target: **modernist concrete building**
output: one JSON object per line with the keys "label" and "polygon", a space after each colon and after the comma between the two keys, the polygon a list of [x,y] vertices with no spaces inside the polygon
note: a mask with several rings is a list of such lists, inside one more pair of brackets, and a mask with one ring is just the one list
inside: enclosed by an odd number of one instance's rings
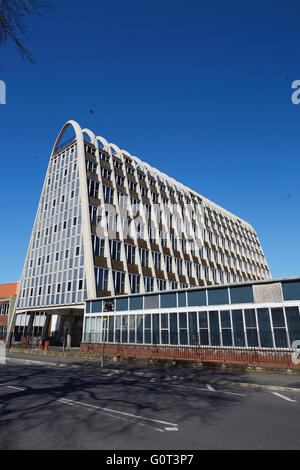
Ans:
{"label": "modernist concrete building", "polygon": [[45,311],[49,314],[67,315],[69,319],[69,333],[74,322],[81,328],[85,300],[100,297],[181,289],[196,286],[202,286],[269,279],[271,275],[256,233],[251,225],[177,181],[123,150],[87,129],[82,129],[75,121],[69,121],[63,127],[55,143],[51,154],[20,283],[16,313]]}

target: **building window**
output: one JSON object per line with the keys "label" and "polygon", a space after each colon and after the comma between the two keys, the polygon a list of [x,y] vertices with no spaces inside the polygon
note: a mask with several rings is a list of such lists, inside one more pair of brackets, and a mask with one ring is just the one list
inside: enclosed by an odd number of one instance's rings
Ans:
{"label": "building window", "polygon": [[141,266],[144,267],[148,267],[149,265],[149,252],[148,250],[143,248],[139,248],[141,262]]}
{"label": "building window", "polygon": [[118,293],[124,293],[125,285],[125,274],[124,272],[116,271],[113,270],[112,273],[114,285],[115,292]]}
{"label": "building window", "polygon": [[[95,256],[104,257],[104,253],[105,239],[92,234],[92,242],[93,252]],[[77,250],[78,248],[78,253],[79,255],[79,247],[76,247],[76,250]],[[77,251],[76,252],[76,256],[77,255]]]}
{"label": "building window", "polygon": [[136,274],[129,274],[129,280],[130,284],[131,294],[138,293],[140,292],[140,276]]}
{"label": "building window", "polygon": [[125,243],[125,248],[127,263],[131,264],[135,264],[135,257],[136,247],[132,245],[126,244]]}
{"label": "building window", "polygon": [[103,188],[104,202],[109,204],[113,204],[113,201],[114,189],[108,186],[104,185],[103,184]]}
{"label": "building window", "polygon": [[120,261],[120,258],[121,242],[119,241],[113,240],[109,240],[109,244],[110,248],[111,259]]}

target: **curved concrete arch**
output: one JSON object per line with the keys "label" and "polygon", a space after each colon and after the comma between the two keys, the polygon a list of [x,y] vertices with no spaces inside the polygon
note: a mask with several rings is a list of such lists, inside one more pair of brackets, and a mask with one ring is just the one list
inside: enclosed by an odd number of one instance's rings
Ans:
{"label": "curved concrete arch", "polygon": [[76,139],[82,140],[82,144],[83,143],[83,139],[82,130],[80,126],[76,121],[72,120],[70,120],[63,126],[56,140],[51,153],[51,158],[54,153],[62,137],[66,130],[69,126],[72,126],[75,132]]}
{"label": "curved concrete arch", "polygon": [[101,142],[103,146],[103,148],[106,152],[110,153],[109,145],[108,141],[104,138],[100,136],[98,136],[97,135],[96,140]]}
{"label": "curved concrete arch", "polygon": [[109,147],[113,149],[119,158],[122,158],[122,154],[120,148],[116,145],[112,143],[109,143]]}
{"label": "curved concrete arch", "polygon": [[82,129],[82,134],[86,133],[89,137],[92,144],[96,145],[96,138],[94,133],[90,130],[86,128],[84,129]]}

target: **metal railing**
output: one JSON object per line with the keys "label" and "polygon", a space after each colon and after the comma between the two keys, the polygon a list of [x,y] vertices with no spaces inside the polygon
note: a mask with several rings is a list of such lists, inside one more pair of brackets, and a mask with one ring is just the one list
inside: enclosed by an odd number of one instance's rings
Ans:
{"label": "metal railing", "polygon": [[[119,342],[110,342],[109,339],[105,342],[105,354],[109,356],[117,355],[123,358],[131,357],[135,357],[157,359],[182,360],[201,362],[238,363],[257,365],[279,365],[291,367],[300,364],[300,349],[293,349],[285,346],[286,342],[282,341],[282,346],[272,347],[231,346],[202,345],[200,344],[189,345],[181,344],[172,345],[137,343],[131,343],[127,341],[123,341],[121,334]],[[82,340],[87,346],[88,351],[93,352],[99,352],[102,346],[100,333],[85,333]],[[299,351],[299,359],[297,359],[297,351]]]}

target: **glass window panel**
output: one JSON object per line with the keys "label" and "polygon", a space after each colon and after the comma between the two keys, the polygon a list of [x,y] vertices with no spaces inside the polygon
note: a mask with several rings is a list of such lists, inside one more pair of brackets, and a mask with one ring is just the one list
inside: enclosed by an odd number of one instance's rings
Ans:
{"label": "glass window panel", "polygon": [[200,291],[190,291],[187,293],[188,297],[188,305],[191,306],[205,306],[206,304],[206,291],[204,290]]}
{"label": "glass window panel", "polygon": [[257,347],[259,346],[258,339],[258,334],[256,329],[252,328],[246,330],[247,342],[247,346],[250,347]]}
{"label": "glass window panel", "polygon": [[300,300],[300,282],[298,281],[292,281],[288,282],[282,282],[282,286],[283,296],[284,300]]}
{"label": "glass window panel", "polygon": [[198,343],[197,324],[197,313],[195,312],[190,312],[188,313],[189,325],[189,339],[190,345],[197,345]]}
{"label": "glass window panel", "polygon": [[167,330],[168,326],[168,314],[161,314],[161,328],[166,328]]}
{"label": "glass window panel", "polygon": [[300,340],[300,321],[299,310],[297,306],[293,307],[294,306],[290,307],[286,307],[285,309],[289,335],[291,348],[292,347],[293,347],[292,343],[295,341]]}
{"label": "glass window panel", "polygon": [[288,346],[287,334],[285,329],[283,328],[274,328],[274,334],[275,346],[279,348],[287,348]]}
{"label": "glass window panel", "polygon": [[178,296],[178,307],[185,307],[186,305],[186,292],[182,292],[177,294]]}
{"label": "glass window panel", "polygon": [[233,310],[232,313],[232,322],[233,326],[234,342],[235,346],[245,347],[245,344],[244,329],[243,325],[243,321],[242,310]]}
{"label": "glass window panel", "polygon": [[152,335],[152,343],[155,344],[159,344],[159,314],[153,314],[152,317],[153,326]]}
{"label": "glass window panel", "polygon": [[179,327],[182,328],[187,328],[187,319],[186,312],[180,312],[179,315]]}
{"label": "glass window panel", "polygon": [[128,298],[117,298],[116,301],[116,311],[127,311],[128,309]]}
{"label": "glass window panel", "polygon": [[222,288],[218,289],[208,289],[208,304],[211,305],[229,304],[228,293],[228,289],[226,288]]}
{"label": "glass window panel", "polygon": [[255,313],[255,309],[245,309],[244,311],[245,323],[246,327],[256,327],[256,320]]}
{"label": "glass window panel", "polygon": [[186,345],[188,344],[187,337],[187,330],[183,329],[181,329],[180,332],[180,344],[182,345]]}
{"label": "glass window panel", "polygon": [[132,297],[128,300],[130,300],[130,310],[138,310],[143,309],[143,296],[135,296],[137,297]]}
{"label": "glass window panel", "polygon": [[200,329],[199,331],[200,341],[200,345],[209,345],[209,340],[208,329]]}
{"label": "glass window panel", "polygon": [[145,329],[145,343],[147,344],[151,344],[151,330]]}
{"label": "glass window panel", "polygon": [[161,333],[161,340],[162,344],[169,344],[169,334],[168,330],[162,330]]}
{"label": "glass window panel", "polygon": [[210,311],[209,314],[210,333],[211,339],[211,345],[219,346],[220,344],[219,324],[218,313],[217,311]]}
{"label": "glass window panel", "polygon": [[285,327],[285,323],[284,319],[283,308],[272,308],[271,311],[273,325],[274,329],[276,327]]}
{"label": "glass window panel", "polygon": [[160,308],[159,307],[159,296],[157,295],[146,295],[144,298],[144,309]]}
{"label": "glass window panel", "polygon": [[230,294],[231,302],[232,304],[239,303],[252,303],[254,302],[253,291],[252,286],[242,286],[240,287],[231,287],[230,290]]}
{"label": "glass window panel", "polygon": [[91,308],[92,306],[91,313],[98,313],[102,312],[102,301],[94,301],[92,302],[91,303]]}
{"label": "glass window panel", "polygon": [[178,344],[178,340],[177,323],[177,313],[170,313],[170,344]]}
{"label": "glass window panel", "polygon": [[174,293],[169,293],[167,294],[161,294],[160,298],[161,300],[161,308],[169,308],[176,307],[176,294]]}
{"label": "glass window panel", "polygon": [[137,343],[143,343],[143,315],[137,315]]}
{"label": "glass window panel", "polygon": [[220,312],[221,322],[221,327],[224,328],[231,328],[230,317],[230,311],[222,311]]}
{"label": "glass window panel", "polygon": [[114,317],[112,316],[107,317],[109,318],[109,325],[108,336],[108,340],[109,342],[113,342],[114,324]]}
{"label": "glass window panel", "polygon": [[151,328],[151,316],[150,314],[146,314],[145,317],[145,329]]}
{"label": "glass window panel", "polygon": [[198,313],[199,317],[199,328],[208,328],[208,322],[207,313],[206,311],[202,311]]}
{"label": "glass window panel", "polygon": [[232,333],[230,329],[222,329],[222,338],[223,346],[231,346],[233,345],[232,338]]}
{"label": "glass window panel", "polygon": [[270,320],[269,315],[269,310],[266,308],[260,308],[262,309],[257,309],[257,315],[258,319],[259,331],[261,347],[273,347],[273,341],[272,337]]}

